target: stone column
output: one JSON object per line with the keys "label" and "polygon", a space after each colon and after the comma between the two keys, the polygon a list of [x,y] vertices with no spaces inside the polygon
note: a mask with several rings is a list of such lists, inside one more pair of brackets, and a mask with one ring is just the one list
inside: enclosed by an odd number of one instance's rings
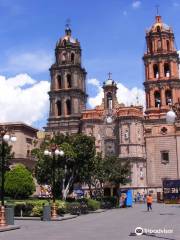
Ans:
{"label": "stone column", "polygon": [[159,77],[162,78],[164,77],[164,63],[161,61],[159,64]]}
{"label": "stone column", "polygon": [[174,77],[174,66],[172,65],[174,65],[172,60],[170,63],[170,76],[173,77]]}
{"label": "stone column", "polygon": [[165,106],[166,104],[165,93],[165,89],[163,88],[162,87],[160,93],[161,91],[161,106]]}

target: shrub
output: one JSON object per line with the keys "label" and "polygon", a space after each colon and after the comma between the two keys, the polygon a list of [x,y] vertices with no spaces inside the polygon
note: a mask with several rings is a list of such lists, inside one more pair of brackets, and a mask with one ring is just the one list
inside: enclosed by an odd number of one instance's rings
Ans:
{"label": "shrub", "polygon": [[64,201],[58,200],[56,202],[57,210],[57,214],[60,215],[68,213],[68,203]]}
{"label": "shrub", "polygon": [[31,195],[35,190],[35,184],[32,176],[30,172],[26,169],[24,165],[20,164],[17,164],[15,167],[5,174],[5,191],[7,195],[12,197],[13,198],[25,198]]}
{"label": "shrub", "polygon": [[88,199],[87,202],[88,209],[91,211],[94,211],[100,208],[100,202],[96,200],[90,199]]}
{"label": "shrub", "polygon": [[42,216],[43,212],[43,206],[34,206],[32,209],[31,214],[30,215],[35,217],[39,217]]}

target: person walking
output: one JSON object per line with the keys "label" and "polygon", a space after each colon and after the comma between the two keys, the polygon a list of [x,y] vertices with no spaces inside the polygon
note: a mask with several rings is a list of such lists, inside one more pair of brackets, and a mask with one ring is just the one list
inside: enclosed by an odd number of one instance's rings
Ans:
{"label": "person walking", "polygon": [[147,206],[147,211],[152,210],[152,205],[153,199],[151,195],[152,194],[148,194],[146,198]]}

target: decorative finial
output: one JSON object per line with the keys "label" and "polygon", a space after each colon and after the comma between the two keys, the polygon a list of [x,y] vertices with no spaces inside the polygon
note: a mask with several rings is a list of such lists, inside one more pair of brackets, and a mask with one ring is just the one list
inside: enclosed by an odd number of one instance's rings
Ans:
{"label": "decorative finial", "polygon": [[112,79],[112,73],[110,71],[108,74],[108,79]]}

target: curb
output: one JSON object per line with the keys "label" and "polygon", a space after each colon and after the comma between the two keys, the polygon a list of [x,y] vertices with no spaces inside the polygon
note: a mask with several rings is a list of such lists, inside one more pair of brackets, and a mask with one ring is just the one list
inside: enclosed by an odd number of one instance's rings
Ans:
{"label": "curb", "polygon": [[1,227],[0,228],[0,232],[2,232],[14,230],[20,229],[20,226],[16,225],[17,226],[11,225],[7,225],[9,226]]}
{"label": "curb", "polygon": [[[41,217],[16,217],[13,219],[18,220],[27,220],[38,221],[42,221]],[[77,215],[72,215],[73,216],[58,217],[60,218],[49,220],[52,221],[62,221],[75,218],[79,216]]]}

